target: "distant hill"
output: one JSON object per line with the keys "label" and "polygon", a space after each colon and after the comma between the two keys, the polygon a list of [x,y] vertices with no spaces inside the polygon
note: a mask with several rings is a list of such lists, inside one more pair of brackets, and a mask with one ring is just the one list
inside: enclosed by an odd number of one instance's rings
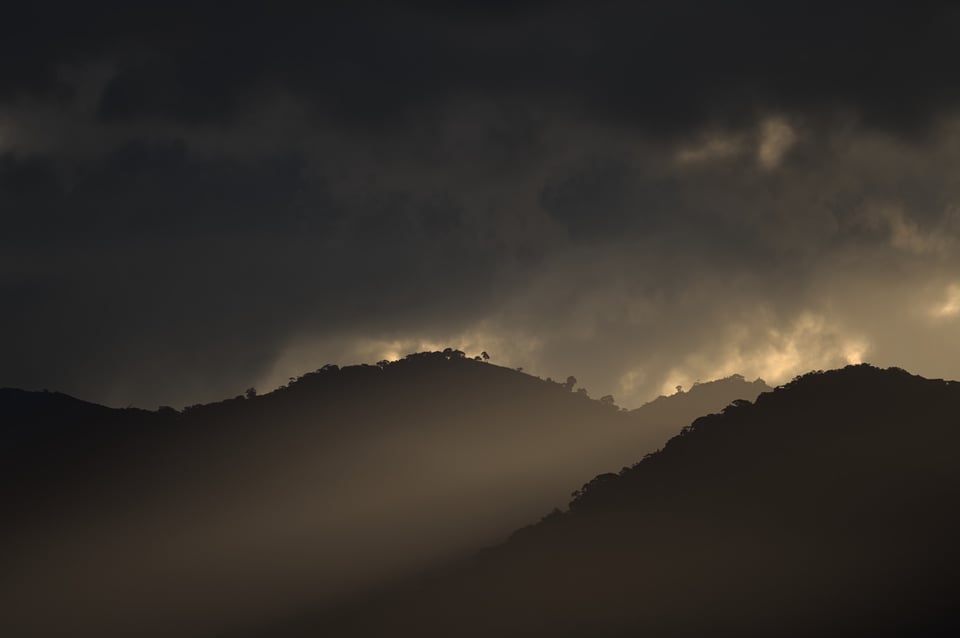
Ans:
{"label": "distant hill", "polygon": [[765,386],[734,378],[697,387],[630,412],[575,391],[571,383],[559,384],[465,357],[460,351],[413,354],[398,362],[343,367],[326,366],[276,391],[177,410],[110,409],[49,392],[0,391],[0,491],[11,523],[0,532],[5,573],[0,579],[0,597],[14,603],[0,624],[26,633],[85,635],[205,635],[342,596],[399,574],[504,539],[509,531],[565,502],[584,477],[617,468],[656,449],[701,411],[718,411],[735,399],[753,399]]}
{"label": "distant hill", "polygon": [[698,419],[662,449],[622,472],[599,475],[583,487],[565,512],[558,511],[476,558],[326,615],[317,623],[305,620],[271,628],[269,635],[432,636],[686,636],[953,636],[960,630],[960,462],[960,383],[920,378],[898,369],[882,370],[864,365],[808,374],[751,402],[740,401],[718,414]]}
{"label": "distant hill", "polygon": [[[660,397],[630,412],[635,422],[642,425],[645,432],[658,434],[664,442],[678,433],[680,429],[688,425],[696,418],[720,411],[736,399],[754,401],[759,394],[774,390],[761,379],[750,382],[740,375],[734,375],[721,379],[703,383],[699,382],[692,385],[688,391],[682,391],[672,395]],[[624,462],[632,463],[636,461],[635,457]]]}

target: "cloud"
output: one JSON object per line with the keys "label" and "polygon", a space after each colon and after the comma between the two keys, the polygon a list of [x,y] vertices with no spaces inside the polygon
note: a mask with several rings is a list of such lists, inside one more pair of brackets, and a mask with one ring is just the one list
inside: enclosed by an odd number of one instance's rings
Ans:
{"label": "cloud", "polygon": [[859,113],[865,123],[909,134],[928,128],[932,120],[957,105],[950,63],[956,56],[958,10],[948,3],[873,2],[869,10],[825,4],[740,2],[721,5],[697,2],[609,3],[588,7],[575,3],[518,3],[516,7],[480,10],[473,3],[367,2],[286,11],[266,2],[235,3],[228,11],[212,3],[122,4],[108,1],[84,5],[62,2],[39,9],[23,5],[12,8],[0,53],[5,79],[0,96],[10,102],[32,96],[53,102],[76,99],[75,88],[62,76],[65,65],[110,64],[114,72],[104,86],[96,111],[104,122],[175,120],[195,125],[234,121],[269,96],[292,95],[310,104],[317,116],[364,128],[428,120],[454,100],[476,96],[523,100],[637,125],[651,135],[674,135],[717,123],[736,127],[770,111],[827,115],[838,107]]}
{"label": "cloud", "polygon": [[930,311],[931,316],[938,319],[951,319],[960,316],[960,284],[953,283],[947,287],[945,294],[943,299],[932,307]]}
{"label": "cloud", "polygon": [[680,364],[668,371],[660,387],[661,393],[670,394],[677,385],[688,387],[694,382],[721,378],[746,371],[752,377],[758,377],[773,385],[782,384],[803,371],[826,369],[863,362],[870,349],[869,343],[864,337],[853,334],[845,334],[820,314],[802,313],[784,327],[772,325],[762,320],[755,325],[734,325],[727,328],[726,333],[712,349],[689,354]]}
{"label": "cloud", "polygon": [[792,127],[783,119],[774,117],[763,121],[761,125],[761,134],[756,156],[762,168],[769,169],[774,169],[778,167],[784,155],[792,147],[796,140],[796,135]]}
{"label": "cloud", "polygon": [[261,4],[118,5],[95,20],[94,6],[69,4],[52,23],[48,11],[18,7],[0,47],[0,68],[10,71],[0,93],[0,287],[8,304],[0,326],[11,339],[0,362],[0,384],[57,388],[117,404],[184,404],[230,396],[255,383],[263,389],[324,364],[371,360],[440,345],[488,351],[501,363],[559,379],[573,373],[595,394],[616,393],[621,405],[634,405],[661,392],[671,372],[694,379],[728,371],[774,378],[846,361],[859,350],[878,361],[946,374],[960,347],[930,315],[957,269],[960,130],[952,70],[957,10],[948,4],[875,3],[864,9],[755,3],[607,3],[587,11],[574,3],[458,4],[370,2],[338,9],[283,13]]}
{"label": "cloud", "polygon": [[731,158],[742,153],[745,145],[743,140],[738,137],[727,135],[713,135],[692,145],[681,147],[675,155],[676,161],[681,164],[695,164]]}
{"label": "cloud", "polygon": [[[493,353],[496,362],[560,379],[571,373],[595,394],[615,393],[621,405],[635,405],[678,383],[735,372],[774,381],[812,368],[844,363],[857,348],[890,364],[928,366],[953,350],[916,347],[910,357],[898,355],[891,326],[920,325],[898,309],[933,303],[898,293],[871,319],[851,304],[878,286],[907,288],[956,266],[953,171],[960,159],[949,135],[917,152],[913,145],[864,130],[844,138],[815,132],[796,139],[775,170],[765,170],[751,153],[692,165],[671,161],[689,142],[653,143],[629,129],[604,130],[557,116],[527,125],[514,111],[472,107],[446,116],[439,139],[418,130],[370,144],[362,134],[342,132],[315,150],[295,145],[286,155],[233,152],[247,134],[259,137],[259,129],[236,129],[223,153],[204,135],[157,143],[129,142],[73,163],[60,155],[7,154],[0,165],[0,192],[7,220],[4,289],[18,311],[2,318],[6,333],[25,335],[7,353],[3,384],[57,388],[117,404],[185,404],[237,394],[252,384],[264,390],[326,363],[371,362],[417,349],[450,346]],[[483,115],[467,156],[447,133],[463,129],[467,113]],[[516,125],[530,134],[505,154],[503,141],[484,135]],[[823,334],[794,326],[803,315],[824,322]],[[324,135],[301,123],[306,135]],[[63,312],[75,318],[63,328]],[[750,130],[763,131],[762,118]]]}

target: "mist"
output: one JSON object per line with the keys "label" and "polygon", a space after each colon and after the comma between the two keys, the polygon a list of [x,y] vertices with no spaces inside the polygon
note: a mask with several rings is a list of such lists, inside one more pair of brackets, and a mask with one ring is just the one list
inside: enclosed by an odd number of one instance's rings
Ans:
{"label": "mist", "polygon": [[[33,488],[11,492],[14,522],[4,533],[8,570],[3,594],[12,602],[6,623],[48,636],[96,629],[98,635],[204,635],[240,630],[325,607],[504,540],[509,533],[565,504],[586,479],[610,468],[628,465],[659,447],[698,414],[719,409],[736,398],[752,399],[767,386],[738,378],[696,387],[632,413],[573,391],[573,382],[551,382],[472,359],[450,349],[374,366],[331,367],[303,376],[276,392],[190,408],[183,413],[103,412],[88,424],[70,422],[84,404],[65,398],[72,411],[60,412],[54,436],[32,435],[5,450],[15,460],[8,479]],[[51,476],[30,476],[71,446],[71,436],[96,442],[65,458]],[[102,434],[107,418],[122,419],[114,434]],[[37,426],[51,421],[41,410]]]}

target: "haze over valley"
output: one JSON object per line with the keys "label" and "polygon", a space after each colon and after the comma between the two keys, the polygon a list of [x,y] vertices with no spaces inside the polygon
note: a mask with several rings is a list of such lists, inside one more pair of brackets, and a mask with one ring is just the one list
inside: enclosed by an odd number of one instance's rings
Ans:
{"label": "haze over valley", "polygon": [[960,312],[960,3],[944,1],[566,0],[357,0],[347,3],[10,0],[0,25],[0,638],[620,637],[951,636],[959,634],[958,554]]}

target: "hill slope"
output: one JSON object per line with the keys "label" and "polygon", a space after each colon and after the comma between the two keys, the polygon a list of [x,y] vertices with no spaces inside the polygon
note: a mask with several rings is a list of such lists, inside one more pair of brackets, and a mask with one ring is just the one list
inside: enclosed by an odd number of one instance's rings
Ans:
{"label": "hill slope", "polygon": [[[28,632],[112,635],[204,635],[338,597],[407,570],[502,539],[509,531],[564,502],[583,477],[620,466],[660,446],[685,423],[692,405],[699,409],[712,384],[658,401],[656,415],[622,411],[554,383],[448,352],[415,354],[391,365],[326,367],[268,395],[234,399],[177,411],[112,410],[53,393],[0,392],[2,493],[10,524],[0,531],[7,569],[0,594],[13,603],[2,625]],[[760,390],[735,378],[714,401],[715,409]]]}
{"label": "hill slope", "polygon": [[[957,635],[960,597],[960,512],[957,505],[960,494],[960,383],[925,379],[900,371],[858,366],[825,373],[813,373],[758,398],[755,404],[740,402],[719,414],[702,418],[658,452],[619,474],[601,474],[584,487],[565,513],[555,513],[470,562],[322,618],[328,635],[461,636],[807,636]],[[305,622],[272,635],[316,635],[316,625]]]}

